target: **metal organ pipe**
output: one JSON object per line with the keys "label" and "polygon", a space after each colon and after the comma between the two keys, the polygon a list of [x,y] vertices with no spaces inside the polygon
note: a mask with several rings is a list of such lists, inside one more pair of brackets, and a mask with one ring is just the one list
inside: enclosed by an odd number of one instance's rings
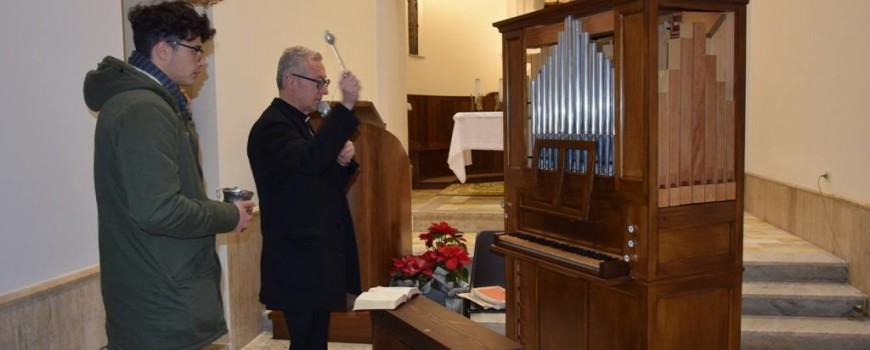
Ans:
{"label": "metal organ pipe", "polygon": [[[565,19],[563,30],[557,34],[558,43],[541,51],[541,55],[548,55],[542,66],[537,69],[530,83],[531,140],[546,139],[587,140],[596,142],[596,163],[594,167],[595,174],[601,176],[614,176],[614,165],[615,107],[614,103],[615,73],[611,60],[607,58],[596,43],[591,41],[589,32],[583,32],[580,20],[569,17]],[[574,150],[565,155],[569,172],[584,172],[589,155],[579,150]],[[538,169],[555,169],[558,156],[553,149],[540,149]]]}

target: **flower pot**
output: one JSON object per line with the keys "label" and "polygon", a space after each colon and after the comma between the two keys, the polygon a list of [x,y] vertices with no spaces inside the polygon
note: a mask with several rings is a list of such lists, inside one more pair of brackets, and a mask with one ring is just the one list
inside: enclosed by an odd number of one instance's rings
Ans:
{"label": "flower pot", "polygon": [[446,292],[438,289],[432,288],[427,293],[423,293],[424,296],[434,301],[439,304],[443,305],[447,308],[456,313],[463,314],[463,299],[459,297],[449,297]]}

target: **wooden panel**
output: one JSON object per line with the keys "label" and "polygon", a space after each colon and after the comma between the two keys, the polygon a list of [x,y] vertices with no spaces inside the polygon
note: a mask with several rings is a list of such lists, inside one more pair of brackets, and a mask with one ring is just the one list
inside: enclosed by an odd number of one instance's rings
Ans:
{"label": "wooden panel", "polygon": [[716,152],[716,167],[717,173],[716,177],[718,181],[716,185],[716,201],[727,200],[726,175],[726,144],[727,140],[726,133],[726,105],[725,94],[726,84],[723,82],[716,82],[717,96],[716,98],[718,102],[716,108],[717,130],[716,141],[717,139]]}
{"label": "wooden panel", "polygon": [[505,149],[506,169],[522,170],[526,163],[526,134],[527,130],[526,119],[526,102],[528,98],[525,86],[526,54],[521,37],[521,32],[505,34],[503,46],[503,58],[505,62],[507,94],[506,109],[504,118],[505,130]]}
{"label": "wooden panel", "polygon": [[[505,218],[515,218],[517,207],[517,190],[524,182],[524,169],[527,157],[526,150],[528,127],[526,117],[526,104],[528,100],[526,88],[526,51],[523,41],[522,30],[516,30],[504,34],[502,47],[503,57],[504,82],[506,90],[503,134],[504,138],[505,206]],[[505,220],[505,230],[516,230],[517,224],[515,220]]]}
{"label": "wooden panel", "polygon": [[618,94],[617,106],[622,106],[622,110],[617,112],[617,133],[619,156],[617,173],[622,179],[633,180],[640,180],[644,178],[646,163],[646,133],[647,127],[646,123],[644,81],[647,56],[645,52],[644,20],[643,13],[634,13],[621,16],[619,20],[620,25],[617,29],[617,35],[621,40],[619,45],[622,64],[617,66],[623,69],[617,69],[617,85],[622,85],[622,95]]}
{"label": "wooden panel", "polygon": [[693,56],[694,47],[690,38],[680,38],[681,63],[680,70],[681,92],[680,103],[680,193],[678,202],[681,204],[687,204],[692,203],[692,196],[691,192],[692,178],[691,170],[693,155],[692,142],[692,114],[693,88],[693,79],[692,75],[694,63]]}
{"label": "wooden panel", "polygon": [[706,273],[712,273],[735,269],[735,264],[739,264],[742,250],[740,246],[742,230],[738,228],[735,218],[735,203],[730,201],[665,208],[661,210],[658,219],[658,233],[655,259],[657,274],[662,277]]}
{"label": "wooden panel", "polygon": [[704,183],[705,147],[706,119],[705,115],[706,111],[706,72],[705,45],[706,39],[704,35],[706,28],[703,23],[692,23],[693,35],[691,39],[693,48],[692,53],[692,97],[691,148],[692,154],[690,166],[691,166],[692,203],[703,203],[705,198]]}
{"label": "wooden panel", "polygon": [[452,116],[458,112],[467,112],[472,110],[471,96],[441,96],[419,95],[408,95],[408,100],[413,109],[409,113],[408,126],[409,145],[415,145],[412,151],[438,149],[448,149],[452,133],[453,123]]}
{"label": "wooden panel", "polygon": [[731,235],[733,232],[732,225],[723,222],[723,224],[669,231],[659,231],[658,263],[663,264],[674,261],[693,259],[703,259],[731,253]]}
{"label": "wooden panel", "polygon": [[669,74],[668,70],[659,70],[660,76],[658,100],[658,140],[656,144],[658,151],[657,155],[658,161],[658,167],[657,171],[658,179],[658,207],[669,207],[670,199],[670,194],[668,172],[669,167],[668,160],[668,138],[670,113],[669,110],[670,105],[668,89],[670,84],[668,80]]}
{"label": "wooden panel", "polygon": [[[735,143],[738,139],[742,145],[743,141],[743,132],[742,128],[736,130],[737,116],[736,105],[734,101],[726,101],[726,114],[725,118],[726,142],[726,199],[737,199],[737,194],[735,182],[743,180],[736,177],[737,172],[736,167],[742,167],[742,158],[743,160],[742,146],[739,146]],[[740,156],[741,161],[738,163],[735,159]],[[740,132],[739,138],[737,133]]]}
{"label": "wooden panel", "polygon": [[[525,43],[527,48],[533,48],[553,45],[557,43],[558,39],[558,33],[564,29],[564,21],[550,25],[532,27],[525,29]],[[614,31],[614,18],[613,11],[607,11],[580,18],[582,30],[593,36],[610,33]]]}
{"label": "wooden panel", "polygon": [[581,316],[586,314],[588,283],[580,279],[574,278],[546,269],[540,269],[538,273],[538,312],[540,316],[539,326],[540,332],[539,343],[541,349],[555,349],[564,348],[566,344],[577,344],[579,349],[585,349],[585,344],[590,335],[586,333],[587,329],[586,318]]}
{"label": "wooden panel", "polygon": [[[356,233],[359,254],[363,290],[380,285],[387,285],[393,257],[409,254],[411,245],[410,164],[408,157],[397,138],[385,129],[366,122],[366,119],[380,119],[372,103],[358,103],[354,111],[362,122],[354,139],[356,151],[356,159],[361,165],[349,190],[347,195]],[[390,206],[382,206],[388,202]]]}
{"label": "wooden panel", "polygon": [[530,350],[539,349],[539,319],[537,311],[537,303],[539,299],[537,284],[537,267],[533,264],[517,259],[508,259],[506,262],[512,277],[513,284],[508,284],[511,288],[507,290],[509,300],[513,300],[507,312],[509,319],[506,332],[509,337],[518,341]]}
{"label": "wooden panel", "polygon": [[710,225],[714,225],[720,223],[729,222],[734,220],[735,203],[732,201],[727,202],[722,202],[670,208],[664,208],[659,211],[657,226],[660,231],[675,230]]}
{"label": "wooden panel", "polygon": [[[459,112],[467,112],[472,110],[472,101],[470,96],[454,96],[408,95],[408,102],[412,105],[412,110],[408,112],[408,119],[409,155],[412,166],[412,188],[443,188],[448,184],[456,181],[454,173],[450,170],[446,161],[452,135],[453,125],[453,116]],[[504,153],[500,151],[473,151],[474,163],[465,169],[470,182],[474,182],[484,175],[489,175],[483,181],[501,180],[504,167]],[[495,109],[495,94],[488,94],[483,103],[490,111]]]}
{"label": "wooden panel", "polygon": [[[677,69],[669,69],[670,113],[668,156],[668,162],[670,197],[669,206],[675,206],[680,205],[680,164],[681,160],[680,153],[681,129],[681,72]],[[668,48],[672,51],[678,51],[680,40],[671,40]],[[679,53],[675,55],[679,58]]]}
{"label": "wooden panel", "polygon": [[717,99],[716,75],[717,63],[716,56],[706,54],[705,59],[706,74],[705,81],[705,126],[706,130],[705,135],[705,164],[704,168],[705,202],[709,202],[716,201],[716,182],[717,184],[716,171],[717,129],[717,107],[719,102]]}
{"label": "wooden panel", "polygon": [[630,349],[638,349],[638,332],[639,328],[638,317],[640,310],[638,295],[633,295],[616,290],[595,285],[591,285],[589,291],[589,306],[588,337],[587,341],[589,350]]}
{"label": "wooden panel", "polygon": [[736,315],[731,315],[734,293],[733,289],[726,286],[702,290],[691,293],[671,295],[660,298],[655,306],[656,310],[655,328],[653,330],[654,337],[651,341],[650,349],[732,349],[739,348],[739,344],[732,344],[730,339],[732,327],[730,320]]}

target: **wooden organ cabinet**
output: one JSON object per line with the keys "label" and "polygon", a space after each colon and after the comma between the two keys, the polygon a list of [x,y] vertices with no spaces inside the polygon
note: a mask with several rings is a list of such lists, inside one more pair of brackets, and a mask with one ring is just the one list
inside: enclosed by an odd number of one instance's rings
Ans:
{"label": "wooden organ cabinet", "polygon": [[505,233],[498,235],[492,249],[505,255],[508,291],[507,335],[530,349],[659,349],[663,350],[740,349],[742,256],[746,0],[577,0],[495,23],[502,35],[505,84]]}

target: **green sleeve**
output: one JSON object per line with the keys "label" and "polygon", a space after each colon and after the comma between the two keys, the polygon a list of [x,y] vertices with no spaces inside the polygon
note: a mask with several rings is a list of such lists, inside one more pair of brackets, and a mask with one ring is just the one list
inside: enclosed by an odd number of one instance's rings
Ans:
{"label": "green sleeve", "polygon": [[116,146],[120,173],[131,217],[142,230],[151,234],[186,238],[201,237],[234,230],[239,219],[238,211],[233,204],[214,201],[207,198],[199,199],[186,196],[182,193],[182,167],[197,164],[180,164],[180,160],[191,157],[182,157],[182,152],[188,152],[183,127],[169,109],[157,104],[140,104],[133,108],[128,108],[124,116],[116,121]]}

